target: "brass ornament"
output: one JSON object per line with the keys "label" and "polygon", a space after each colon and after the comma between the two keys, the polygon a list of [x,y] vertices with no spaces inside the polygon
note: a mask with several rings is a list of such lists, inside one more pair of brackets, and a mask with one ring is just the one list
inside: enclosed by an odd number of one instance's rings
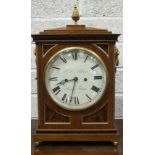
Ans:
{"label": "brass ornament", "polygon": [[72,19],[75,21],[75,25],[77,25],[77,22],[80,18],[79,12],[76,5],[75,4],[72,16]]}
{"label": "brass ornament", "polygon": [[[36,56],[37,50],[37,46],[34,51],[34,55]],[[35,62],[37,66],[37,58],[35,58]],[[36,76],[35,80],[39,79],[37,78]]]}
{"label": "brass ornament", "polygon": [[[115,45],[115,66],[118,66],[119,64],[119,55],[120,53],[117,47]],[[116,69],[115,70],[116,72]]]}
{"label": "brass ornament", "polygon": [[34,53],[35,57],[36,56],[37,48],[35,48]]}
{"label": "brass ornament", "polygon": [[116,146],[118,145],[118,142],[113,142],[113,145]]}
{"label": "brass ornament", "polygon": [[38,147],[40,143],[39,141],[36,141],[35,144],[36,147]]}
{"label": "brass ornament", "polygon": [[[36,56],[37,50],[37,46],[34,51],[34,55]],[[36,66],[37,64],[37,59],[35,58]]]}

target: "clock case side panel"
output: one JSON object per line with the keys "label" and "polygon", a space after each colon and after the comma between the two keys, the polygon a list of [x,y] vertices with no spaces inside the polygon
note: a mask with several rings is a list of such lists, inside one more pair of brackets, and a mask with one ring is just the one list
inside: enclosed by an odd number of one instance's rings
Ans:
{"label": "clock case side panel", "polygon": [[95,43],[94,46],[96,46],[102,50],[103,50],[104,54],[107,55],[108,59],[108,63],[107,65],[109,77],[109,81],[107,82],[109,82],[108,86],[107,90],[108,88],[108,98],[107,96],[108,102],[108,104],[107,111],[108,109],[107,116],[108,114],[107,118],[108,120],[107,121],[110,128],[113,128],[117,130],[114,120],[115,118],[115,43],[117,42],[105,42],[105,41],[101,43]]}
{"label": "clock case side panel", "polygon": [[108,111],[109,109],[108,115],[109,113],[109,123],[113,125],[116,125],[114,124],[115,108],[115,49],[114,51],[115,46],[115,42],[110,42],[109,45],[109,63],[110,63],[108,67],[109,67],[110,73],[109,71],[110,76],[109,74],[110,78],[110,82],[111,84],[109,86],[110,91],[109,95],[109,99],[110,105],[109,103],[109,107]]}
{"label": "clock case side panel", "polygon": [[41,89],[42,91],[42,83],[41,85],[42,81],[41,81],[42,79],[41,78],[42,74],[41,76],[42,66],[42,44],[40,43],[36,43],[36,60],[37,76],[37,88],[38,96],[37,94],[38,106],[38,128],[41,128],[44,123],[44,114],[45,116],[44,111],[44,104]]}
{"label": "clock case side panel", "polygon": [[[70,121],[70,118],[62,114],[62,115],[53,110],[48,107],[47,102],[48,104],[48,99],[46,98],[45,91],[43,83],[44,83],[43,72],[44,71],[43,64],[44,57],[48,51],[52,49],[52,48],[56,46],[56,44],[47,43],[43,43],[43,44],[39,42],[39,44],[37,41],[36,46],[36,56],[37,74],[37,81],[38,99],[38,129],[41,129],[48,124],[51,124],[49,123],[48,122],[49,118],[51,119],[57,123],[63,124]],[[52,115],[52,117],[48,116],[51,115]],[[69,124],[68,122],[67,124]]]}

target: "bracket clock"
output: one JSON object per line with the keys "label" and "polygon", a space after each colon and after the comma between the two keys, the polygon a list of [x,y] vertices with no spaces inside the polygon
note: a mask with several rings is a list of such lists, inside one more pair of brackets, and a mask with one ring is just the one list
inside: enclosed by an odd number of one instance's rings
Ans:
{"label": "bracket clock", "polygon": [[52,29],[43,31],[38,34],[33,34],[32,37],[36,45],[37,82],[38,90],[38,128],[34,136],[34,140],[36,143],[44,141],[111,141],[116,145],[119,141],[119,135],[114,120],[115,92],[115,69],[118,62],[118,50],[116,50],[115,45],[119,34],[115,34],[105,29],[99,29],[87,27],[84,25],[78,25],[77,22],[80,17],[76,6],[75,5],[72,17],[76,24],[72,25],[68,25],[63,28]]}

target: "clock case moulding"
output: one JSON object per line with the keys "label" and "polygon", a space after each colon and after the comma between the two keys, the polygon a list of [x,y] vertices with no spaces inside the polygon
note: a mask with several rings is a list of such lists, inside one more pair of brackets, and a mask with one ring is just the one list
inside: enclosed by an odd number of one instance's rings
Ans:
{"label": "clock case moulding", "polygon": [[[48,141],[110,141],[116,144],[119,140],[119,134],[114,120],[115,102],[115,68],[116,63],[115,44],[118,38],[119,34],[113,34],[112,32],[105,29],[100,29],[87,27],[84,25],[67,25],[66,27],[47,30],[42,31],[38,34],[33,34],[32,37],[36,45],[36,52],[35,50],[36,58],[37,69],[38,103],[38,128],[35,133],[33,138],[35,142]],[[68,47],[83,47],[91,50],[95,52],[104,61],[108,71],[108,82],[106,91],[102,98],[92,107],[79,111],[72,111],[63,109],[54,103],[54,102],[49,96],[46,90],[44,80],[44,72],[45,66],[52,55],[63,49]]]}

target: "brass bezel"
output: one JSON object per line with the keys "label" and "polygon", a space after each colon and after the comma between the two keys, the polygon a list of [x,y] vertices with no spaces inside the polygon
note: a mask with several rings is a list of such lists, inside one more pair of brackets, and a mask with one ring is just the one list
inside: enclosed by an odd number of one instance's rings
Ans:
{"label": "brass bezel", "polygon": [[[71,111],[79,111],[87,109],[97,104],[102,97],[104,95],[107,88],[107,86],[109,82],[109,74],[107,68],[105,64],[100,57],[100,56],[93,51],[87,48],[83,47],[75,46],[71,46],[73,47],[67,47],[62,49],[58,51],[53,55],[52,56],[48,61],[45,66],[44,69],[43,77],[46,90],[49,96],[57,106],[61,107],[63,109]],[[93,104],[81,109],[72,109],[65,107],[61,105],[55,100],[53,98],[50,94],[47,88],[46,83],[46,71],[49,64],[55,57],[61,53],[62,53],[67,50],[74,49],[76,49],[74,48],[83,50],[93,55],[100,61],[103,66],[104,70],[105,68],[106,78],[106,82],[104,91],[102,93],[95,103],[93,103]],[[50,53],[50,50],[49,51]]]}

